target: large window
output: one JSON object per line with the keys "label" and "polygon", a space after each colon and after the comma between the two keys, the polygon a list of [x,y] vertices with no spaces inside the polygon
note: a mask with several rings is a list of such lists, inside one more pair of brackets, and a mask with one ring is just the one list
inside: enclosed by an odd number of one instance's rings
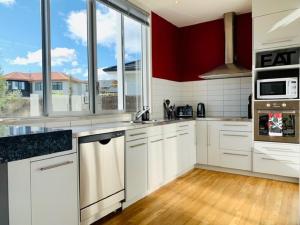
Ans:
{"label": "large window", "polygon": [[[138,8],[132,7],[128,1],[104,0],[16,0],[0,1],[0,26],[2,30],[0,34],[0,117],[28,117],[46,115],[69,115],[117,112],[131,112],[136,111],[144,105],[145,88],[144,79],[147,74],[144,68],[146,47],[143,32],[147,32],[146,18],[139,20],[141,14],[139,9],[135,15],[131,14]],[[110,2],[109,6],[103,3]]]}
{"label": "large window", "polygon": [[41,32],[40,0],[16,0],[14,1],[0,1],[0,117],[19,117],[40,116],[42,112],[42,107],[43,95],[31,92],[32,86],[35,80],[42,80],[42,67]]}

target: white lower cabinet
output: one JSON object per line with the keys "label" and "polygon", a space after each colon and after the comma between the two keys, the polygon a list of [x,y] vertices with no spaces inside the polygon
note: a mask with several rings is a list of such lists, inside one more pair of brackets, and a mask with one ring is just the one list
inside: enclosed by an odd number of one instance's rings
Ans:
{"label": "white lower cabinet", "polygon": [[208,128],[207,133],[208,137],[207,138],[207,153],[208,157],[207,164],[210,165],[214,166],[218,166],[220,165],[220,161],[219,140],[219,130],[220,122],[210,121],[208,123],[207,130]]}
{"label": "white lower cabinet", "polygon": [[226,150],[221,150],[220,159],[220,166],[223,167],[229,168],[236,169],[251,171],[251,161],[252,163],[251,156],[251,152],[234,151]]}
{"label": "white lower cabinet", "polygon": [[171,133],[164,136],[164,158],[164,178],[165,182],[168,182],[174,179],[177,175],[179,170],[179,166],[178,162],[179,158],[178,151],[178,136],[176,132],[172,133]]}
{"label": "white lower cabinet", "polygon": [[197,163],[202,164],[204,165],[208,163],[208,146],[207,141],[208,136],[207,129],[207,121],[197,121],[196,126],[196,133],[197,151]]}
{"label": "white lower cabinet", "polygon": [[164,140],[162,135],[156,135],[158,136],[149,137],[148,140],[148,188],[150,192],[151,192],[159,188],[164,182],[164,168],[163,164],[164,160],[164,153],[163,155],[164,147]]}
{"label": "white lower cabinet", "polygon": [[68,225],[78,225],[78,186],[77,159],[76,154],[71,154],[63,156],[37,161],[31,163],[31,175],[32,221],[32,225],[51,225],[55,224]]}
{"label": "white lower cabinet", "polygon": [[148,146],[147,148],[148,143],[147,138],[138,140],[132,141],[126,143],[126,198],[125,207],[131,204],[144,197],[147,193],[147,184],[148,180],[147,169],[147,154]]}

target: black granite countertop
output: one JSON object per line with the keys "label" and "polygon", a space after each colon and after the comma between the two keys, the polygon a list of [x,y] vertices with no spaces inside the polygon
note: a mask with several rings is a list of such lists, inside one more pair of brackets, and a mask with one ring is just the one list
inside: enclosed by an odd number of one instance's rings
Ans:
{"label": "black granite countertop", "polygon": [[65,151],[72,149],[72,130],[61,130],[49,128],[28,126],[12,126],[0,125],[0,163],[5,163],[13,161],[25,159]]}

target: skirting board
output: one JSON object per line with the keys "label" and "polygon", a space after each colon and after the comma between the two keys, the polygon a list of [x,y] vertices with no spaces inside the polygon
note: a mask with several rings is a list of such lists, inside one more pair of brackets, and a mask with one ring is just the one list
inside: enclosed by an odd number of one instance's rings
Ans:
{"label": "skirting board", "polygon": [[275,175],[259,173],[248,171],[239,170],[235,169],[226,168],[213,166],[208,165],[196,164],[195,167],[196,168],[206,169],[209,170],[221,172],[231,173],[236,174],[248,176],[258,177],[263,178],[275,180],[289,182],[295,183],[299,183],[299,178],[286,177]]}

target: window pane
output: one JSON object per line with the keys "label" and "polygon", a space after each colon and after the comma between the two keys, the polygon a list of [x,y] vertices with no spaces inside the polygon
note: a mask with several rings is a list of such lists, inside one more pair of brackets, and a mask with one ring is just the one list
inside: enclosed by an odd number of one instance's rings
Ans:
{"label": "window pane", "polygon": [[52,109],[53,113],[58,112],[89,112],[88,90],[86,87],[88,83],[88,72],[87,49],[87,15],[86,2],[82,0],[51,0],[51,63],[52,97]]}
{"label": "window pane", "polygon": [[0,1],[0,74],[0,117],[20,117],[40,116],[42,111],[42,99],[43,101],[42,91],[36,92],[33,87],[36,82],[42,82],[42,69],[41,64],[42,60],[41,39],[41,31],[40,4],[40,0],[18,0],[16,1]]}
{"label": "window pane", "polygon": [[124,110],[123,101],[123,88],[122,61],[121,31],[121,14],[118,12],[108,7],[101,3],[97,2],[96,12],[97,36],[97,60],[98,81],[97,88],[99,93],[96,100],[97,106],[97,111],[114,110]]}
{"label": "window pane", "polygon": [[125,70],[124,79],[126,111],[130,112],[134,112],[141,109],[142,95],[142,35],[142,25],[134,20],[128,17],[124,16],[124,39],[125,61]]}

